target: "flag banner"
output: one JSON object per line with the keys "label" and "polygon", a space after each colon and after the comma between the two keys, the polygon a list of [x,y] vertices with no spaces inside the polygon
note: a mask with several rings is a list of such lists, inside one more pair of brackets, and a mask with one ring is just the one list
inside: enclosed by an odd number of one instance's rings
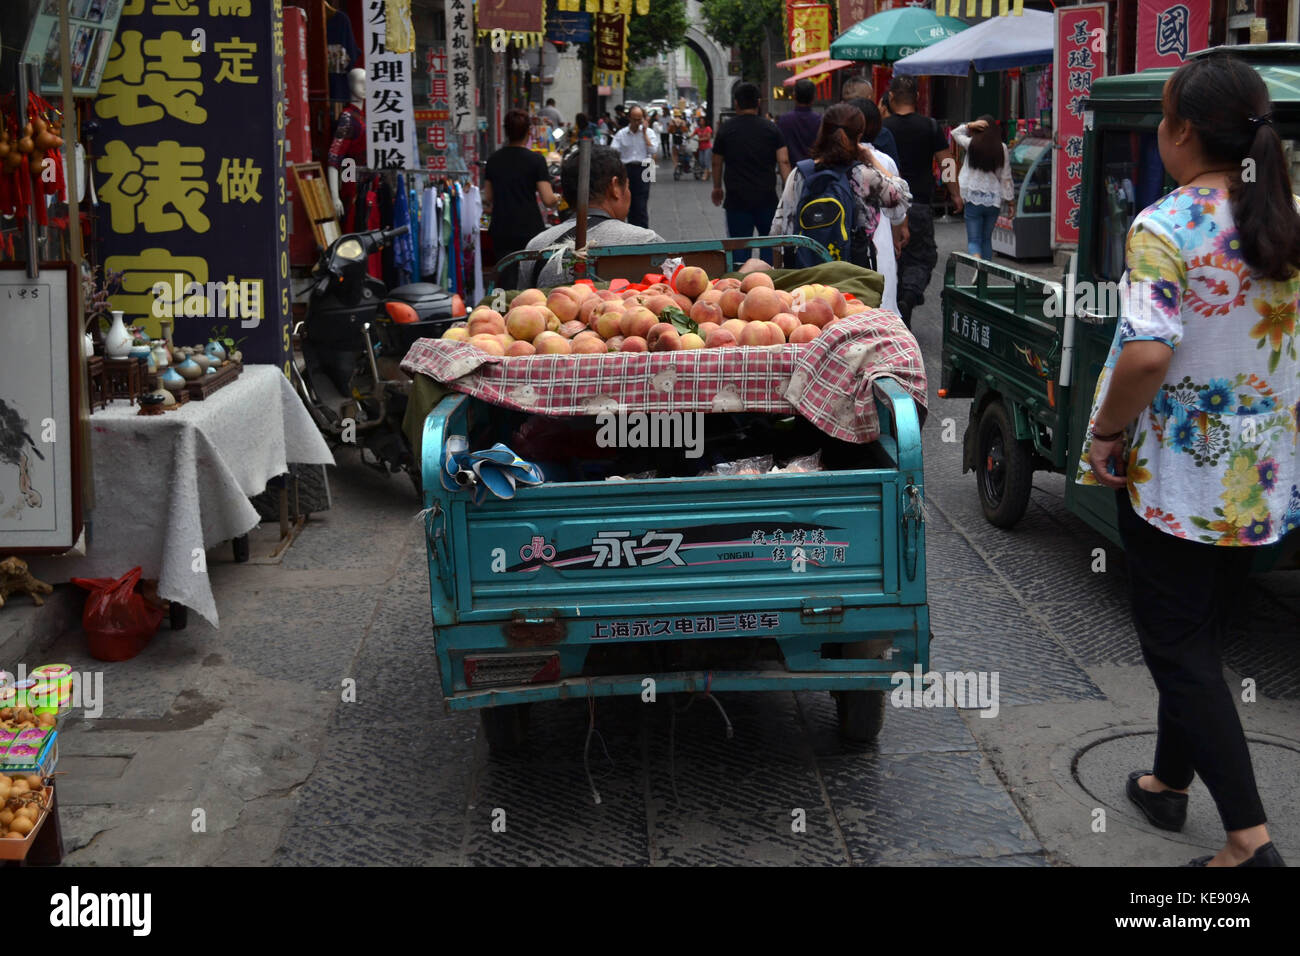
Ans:
{"label": "flag banner", "polygon": [[1105,75],[1105,48],[1108,22],[1105,2],[1056,9],[1056,37],[1053,70],[1054,99],[1053,120],[1056,137],[1054,151],[1052,218],[1054,244],[1072,246],[1078,243],[1085,125],[1085,105],[1095,79]]}
{"label": "flag banner", "polygon": [[601,13],[595,17],[594,60],[594,73],[593,84],[600,86],[623,86],[626,66],[626,44],[627,40],[626,19],[622,14],[608,14]]}
{"label": "flag banner", "polygon": [[1208,41],[1210,0],[1185,0],[1181,2],[1166,0],[1139,0],[1137,11],[1137,38],[1135,71],[1164,66],[1177,67],[1193,52],[1206,48]]}
{"label": "flag banner", "polygon": [[[516,46],[527,47],[538,45],[544,41],[546,30],[546,0],[492,0],[475,4],[478,34],[480,38],[490,38],[497,31],[504,33]],[[576,0],[570,0],[571,6],[567,9],[577,10]],[[565,2],[561,0],[559,10],[566,10]]]}

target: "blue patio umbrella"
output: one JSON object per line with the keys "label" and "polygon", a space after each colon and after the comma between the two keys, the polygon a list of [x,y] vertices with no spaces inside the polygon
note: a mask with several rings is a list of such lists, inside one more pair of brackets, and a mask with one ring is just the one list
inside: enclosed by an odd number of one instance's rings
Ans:
{"label": "blue patio umbrella", "polygon": [[901,74],[966,76],[972,64],[977,73],[1051,63],[1053,58],[1055,20],[1052,13],[1028,9],[1018,16],[1005,15],[986,20],[962,32],[902,58],[895,63],[895,72]]}

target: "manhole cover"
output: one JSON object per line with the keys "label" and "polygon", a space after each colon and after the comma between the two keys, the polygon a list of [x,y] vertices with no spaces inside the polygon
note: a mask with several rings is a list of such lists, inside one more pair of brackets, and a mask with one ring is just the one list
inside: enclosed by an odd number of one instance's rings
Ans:
{"label": "manhole cover", "polygon": [[[1215,849],[1223,845],[1223,830],[1216,806],[1198,777],[1191,786],[1187,822],[1182,832],[1177,834],[1154,830],[1123,792],[1128,774],[1134,770],[1150,768],[1154,757],[1155,735],[1152,731],[1113,737],[1100,741],[1079,754],[1075,763],[1075,775],[1081,786],[1107,810],[1168,839]],[[1257,783],[1267,816],[1270,835],[1280,851],[1292,861],[1300,862],[1300,769],[1300,745],[1275,738],[1267,740],[1247,735]]]}

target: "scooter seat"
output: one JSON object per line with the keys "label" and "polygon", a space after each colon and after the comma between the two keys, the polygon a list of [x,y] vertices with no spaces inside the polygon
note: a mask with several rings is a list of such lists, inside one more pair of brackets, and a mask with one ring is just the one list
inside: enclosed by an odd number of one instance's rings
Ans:
{"label": "scooter seat", "polygon": [[414,309],[419,321],[452,318],[454,306],[452,294],[433,284],[420,282],[400,286],[389,291],[385,297],[386,301],[395,301],[404,303]]}

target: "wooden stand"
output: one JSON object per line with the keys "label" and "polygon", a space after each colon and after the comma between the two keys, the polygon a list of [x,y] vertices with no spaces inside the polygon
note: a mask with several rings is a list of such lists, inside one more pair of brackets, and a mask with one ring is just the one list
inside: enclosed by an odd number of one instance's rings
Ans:
{"label": "wooden stand", "polygon": [[103,358],[103,373],[106,378],[109,396],[113,399],[126,398],[133,406],[144,391],[143,385],[147,366],[142,359],[128,357],[124,359]]}

